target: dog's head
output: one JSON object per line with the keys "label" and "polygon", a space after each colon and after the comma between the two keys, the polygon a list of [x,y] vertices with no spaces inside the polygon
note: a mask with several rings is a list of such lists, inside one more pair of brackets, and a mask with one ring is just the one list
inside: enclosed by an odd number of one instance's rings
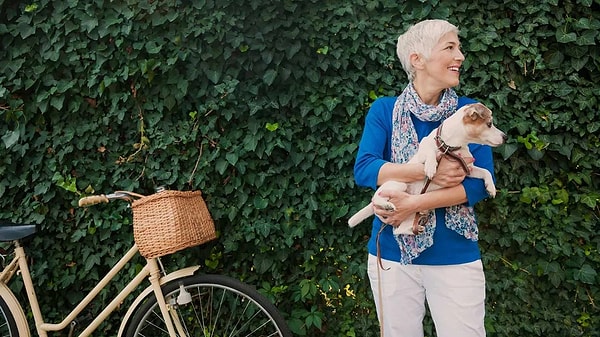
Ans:
{"label": "dog's head", "polygon": [[506,141],[507,137],[503,132],[494,126],[493,121],[492,111],[484,105],[480,103],[476,103],[472,104],[464,105],[463,123],[469,138],[470,138],[472,143],[476,143],[488,145],[495,147],[501,145]]}

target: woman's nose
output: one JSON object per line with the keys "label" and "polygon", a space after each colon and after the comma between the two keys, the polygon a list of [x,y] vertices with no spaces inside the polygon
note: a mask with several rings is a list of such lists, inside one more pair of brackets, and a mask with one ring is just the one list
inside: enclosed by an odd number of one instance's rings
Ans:
{"label": "woman's nose", "polygon": [[457,49],[457,53],[455,57],[456,60],[464,61],[465,59],[464,55],[461,50]]}

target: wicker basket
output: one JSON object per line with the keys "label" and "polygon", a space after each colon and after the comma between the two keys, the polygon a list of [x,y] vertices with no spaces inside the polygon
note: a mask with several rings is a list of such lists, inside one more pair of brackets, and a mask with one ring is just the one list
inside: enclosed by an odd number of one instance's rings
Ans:
{"label": "wicker basket", "polygon": [[166,190],[148,196],[144,196],[132,202],[134,239],[141,255],[147,258],[153,258],[163,256],[190,247],[202,244],[216,238],[214,223],[200,191],[193,191],[189,192]]}

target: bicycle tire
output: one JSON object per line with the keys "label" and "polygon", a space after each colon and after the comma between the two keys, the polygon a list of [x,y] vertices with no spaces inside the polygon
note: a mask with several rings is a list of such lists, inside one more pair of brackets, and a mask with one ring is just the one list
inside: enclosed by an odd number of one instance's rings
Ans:
{"label": "bicycle tire", "polygon": [[0,337],[20,337],[17,329],[16,321],[9,307],[4,298],[0,297]]}
{"label": "bicycle tire", "polygon": [[[205,274],[191,276],[171,281],[161,287],[168,304],[175,303],[181,286],[190,293],[192,301],[187,304],[175,304],[179,320],[186,331],[186,336],[206,336],[291,337],[292,335],[284,319],[274,304],[252,287],[237,280],[223,275],[210,275]],[[160,337],[168,335],[156,298],[152,292],[142,303],[132,316],[130,322],[126,324],[125,336],[130,337],[145,336]]]}

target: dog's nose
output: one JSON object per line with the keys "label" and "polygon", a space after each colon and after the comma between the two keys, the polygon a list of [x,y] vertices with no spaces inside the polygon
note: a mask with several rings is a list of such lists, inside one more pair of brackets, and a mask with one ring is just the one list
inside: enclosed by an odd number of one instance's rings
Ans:
{"label": "dog's nose", "polygon": [[503,142],[506,142],[508,138],[506,134],[502,133],[502,136]]}

